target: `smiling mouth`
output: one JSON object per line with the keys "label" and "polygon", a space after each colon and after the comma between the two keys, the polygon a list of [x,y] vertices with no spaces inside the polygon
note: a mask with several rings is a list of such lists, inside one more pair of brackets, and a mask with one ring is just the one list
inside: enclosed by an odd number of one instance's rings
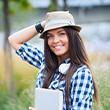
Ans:
{"label": "smiling mouth", "polygon": [[62,45],[57,45],[59,46],[54,46],[54,49],[60,49],[64,46]]}

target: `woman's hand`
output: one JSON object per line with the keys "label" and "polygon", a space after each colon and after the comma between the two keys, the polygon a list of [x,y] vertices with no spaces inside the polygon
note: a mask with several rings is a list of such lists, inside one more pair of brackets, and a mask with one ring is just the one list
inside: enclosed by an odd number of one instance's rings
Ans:
{"label": "woman's hand", "polygon": [[29,107],[29,110],[37,110],[35,108],[31,107]]}

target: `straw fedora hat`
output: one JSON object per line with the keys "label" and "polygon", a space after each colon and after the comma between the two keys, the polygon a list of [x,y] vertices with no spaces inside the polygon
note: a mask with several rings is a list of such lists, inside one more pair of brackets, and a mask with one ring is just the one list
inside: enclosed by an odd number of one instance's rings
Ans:
{"label": "straw fedora hat", "polygon": [[69,13],[69,11],[56,11],[52,12],[48,12],[46,15],[46,19],[45,17],[46,23],[44,29],[40,37],[43,38],[43,35],[46,31],[58,28],[68,26],[74,27],[72,28],[75,29],[79,32],[80,32],[81,28],[79,25],[76,25],[73,17],[72,14]]}

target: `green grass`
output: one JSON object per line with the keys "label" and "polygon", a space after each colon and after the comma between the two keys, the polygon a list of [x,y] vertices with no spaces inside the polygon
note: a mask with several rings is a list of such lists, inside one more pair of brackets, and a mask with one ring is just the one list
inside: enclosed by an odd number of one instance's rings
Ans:
{"label": "green grass", "polygon": [[[14,55],[13,56],[13,60],[14,74],[15,88],[16,86],[15,95],[14,93],[13,97],[10,97],[7,91],[6,85],[4,72],[3,65],[3,55],[1,52],[0,57],[0,69],[1,67],[0,74],[0,110],[27,110],[29,106],[33,106],[34,104],[34,91],[35,81],[37,70],[28,64],[20,60],[20,58]],[[100,102],[99,106],[95,104],[93,110],[110,110],[110,78],[110,60],[109,55],[103,54],[97,54],[97,56],[93,54],[90,55],[92,66],[94,71],[94,75],[98,86],[100,99]]]}
{"label": "green grass", "polygon": [[37,70],[25,62],[21,61],[22,60],[18,57],[14,55],[13,56],[13,76],[14,76],[13,78],[15,87],[14,88],[16,89],[11,91],[13,92],[14,90],[14,95],[13,93],[11,97],[10,94],[9,95],[6,82],[6,78],[7,80],[5,73],[4,75],[4,71],[3,64],[4,66],[3,60],[4,56],[3,58],[3,54],[1,51],[0,56],[0,69],[1,67],[0,72],[0,110],[27,110],[29,106],[33,106],[34,100],[34,93],[35,81]]}
{"label": "green grass", "polygon": [[110,55],[105,53],[98,53],[90,55],[91,60],[93,69],[94,70],[94,74],[96,82],[98,87],[100,102],[99,106],[94,104],[94,110],[110,110],[110,92],[109,94],[110,90]]}

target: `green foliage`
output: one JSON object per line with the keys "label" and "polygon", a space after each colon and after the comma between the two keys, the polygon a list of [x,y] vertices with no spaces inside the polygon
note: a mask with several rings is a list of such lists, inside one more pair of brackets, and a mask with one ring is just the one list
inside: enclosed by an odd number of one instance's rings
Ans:
{"label": "green foliage", "polygon": [[16,13],[16,12],[25,11],[32,9],[32,8],[29,2],[27,1],[29,0],[11,0],[9,3],[9,11],[10,15],[12,15]]}
{"label": "green foliage", "polygon": [[[32,7],[30,3],[29,4],[28,0],[8,0],[9,4],[9,7],[8,12],[11,18],[12,16],[12,18],[15,17],[17,15],[19,14],[17,13],[23,13],[23,16],[25,16],[24,12],[25,13],[27,14],[29,11],[29,14],[31,10],[32,12]],[[4,17],[3,12],[3,0],[0,0],[0,32],[1,30],[4,31],[4,27],[3,29],[4,25],[3,23],[5,22],[3,21],[4,19],[3,15]],[[11,25],[12,27],[12,23],[10,23]],[[22,19],[25,20],[25,18]],[[18,19],[17,17],[16,19]]]}
{"label": "green foliage", "polygon": [[[0,84],[0,110],[16,110],[14,109],[19,110],[27,110],[29,106],[33,106],[34,100],[34,83],[30,85],[28,81],[28,83],[24,81],[25,82],[21,81],[26,78],[21,75],[19,77],[18,74],[15,78],[16,82],[15,80],[16,89],[15,94],[13,97],[10,97],[7,91],[5,83],[4,84]],[[33,80],[35,79],[30,79]]]}
{"label": "green foliage", "polygon": [[[29,4],[28,0],[8,0],[9,5],[9,9],[7,10],[9,10],[9,14],[12,15],[13,15],[17,12],[22,11],[26,11],[32,9],[32,7],[30,3]],[[0,10],[2,10],[3,6],[3,2],[1,0],[0,2]],[[1,11],[0,12],[1,14]]]}
{"label": "green foliage", "polygon": [[0,2],[0,10],[2,8],[2,4],[3,4],[1,0]]}
{"label": "green foliage", "polygon": [[[29,0],[19,0],[15,3],[19,4],[20,9],[23,10],[27,10],[31,8],[31,6],[29,2],[27,1]],[[18,1],[19,1],[19,2],[18,3]]]}
{"label": "green foliage", "polygon": [[57,9],[57,0],[51,0],[50,4],[48,8],[49,11],[56,11]]}
{"label": "green foliage", "polygon": [[23,62],[19,61],[18,62],[16,58],[15,57],[13,64],[14,62],[13,66],[14,68],[13,72],[14,70],[14,76],[15,92],[12,97],[11,95],[10,97],[10,95],[7,90],[6,82],[4,74],[2,69],[3,67],[3,63],[2,61],[3,57],[3,56],[0,52],[0,62],[1,60],[0,66],[1,70],[0,68],[0,110],[28,110],[29,105],[30,106],[33,106],[34,100],[34,92],[35,82],[35,78],[36,74],[34,73],[38,72],[31,67],[30,69],[30,64],[29,66],[26,62],[26,64]]}
{"label": "green foliage", "polygon": [[34,92],[29,92],[28,88],[27,90],[26,88],[20,95],[19,97],[17,96],[14,98],[9,97],[7,93],[6,92],[4,93],[0,93],[0,103],[1,107],[0,105],[0,110],[27,110],[29,106],[30,106],[34,105],[31,103],[33,103],[32,99],[33,101],[33,96],[29,97],[31,93],[32,95],[33,93]]}

